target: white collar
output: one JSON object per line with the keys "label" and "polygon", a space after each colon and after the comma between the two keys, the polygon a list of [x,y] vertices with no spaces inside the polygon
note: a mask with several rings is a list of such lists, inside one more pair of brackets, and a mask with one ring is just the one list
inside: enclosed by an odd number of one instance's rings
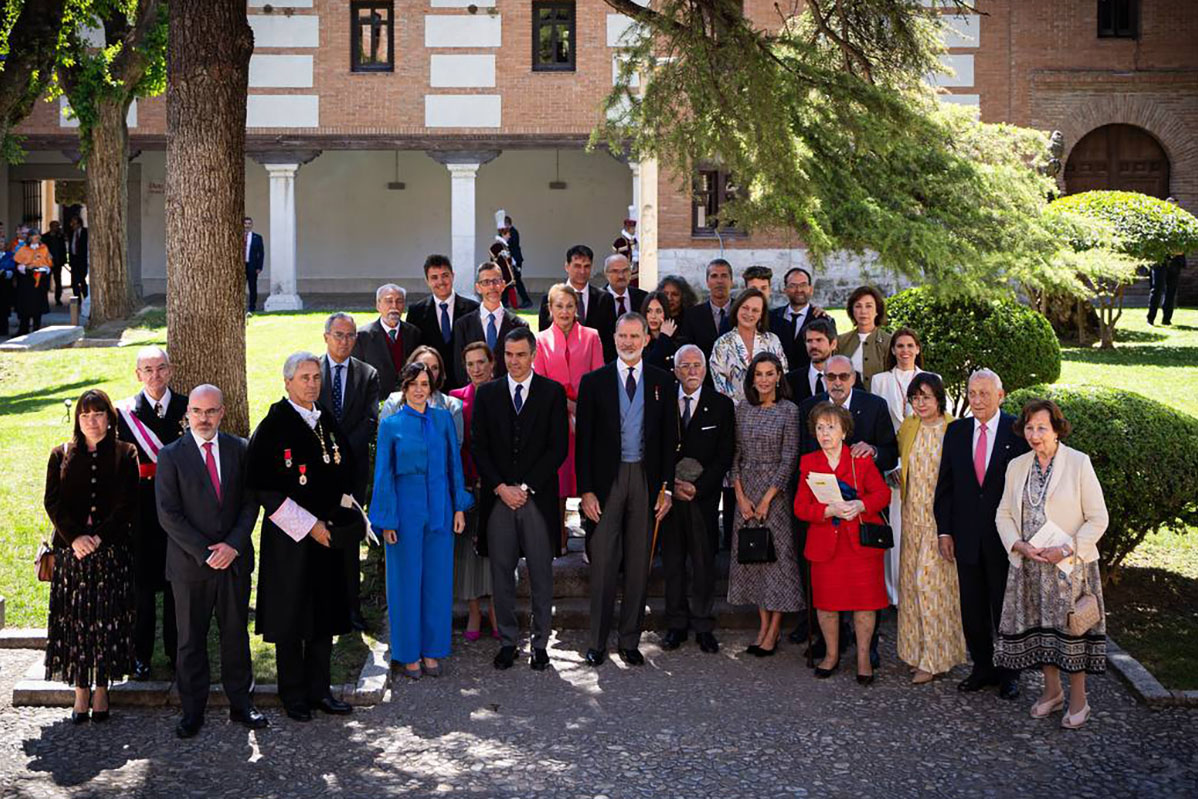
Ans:
{"label": "white collar", "polygon": [[987,428],[988,433],[993,434],[997,432],[998,422],[1000,418],[1001,412],[996,412],[989,421],[982,423],[974,416],[975,423],[974,430],[976,435],[979,423]]}
{"label": "white collar", "polygon": [[169,386],[164,392],[162,397],[158,400],[152,400],[143,388],[142,393],[147,404],[152,408],[158,403],[162,405],[164,413],[169,406],[172,395]]}
{"label": "white collar", "polygon": [[395,327],[390,327],[385,323],[384,319],[380,315],[379,320],[380,325],[384,332],[389,334],[391,330],[398,330],[400,326],[398,323]]}
{"label": "white collar", "polygon": [[[853,398],[853,396],[857,389],[855,388],[850,390],[850,394],[846,399],[843,405],[839,406],[847,410],[851,410],[851,405]],[[829,394],[829,401],[832,401],[834,405],[835,401],[831,399],[831,397]]]}
{"label": "white collar", "polygon": [[310,428],[314,429],[320,418],[321,412],[319,407],[314,404],[312,410],[306,409],[292,401],[288,397],[288,402],[296,411]]}
{"label": "white collar", "polygon": [[630,366],[622,360],[617,357],[618,367],[618,373],[626,377],[630,369],[635,379],[639,382],[644,366],[644,359],[642,358],[634,365]]}
{"label": "white collar", "polygon": [[435,295],[432,295],[434,309],[439,312],[441,304],[445,302],[447,311],[452,315],[456,294],[452,291],[447,298],[443,300],[438,299]]}
{"label": "white collar", "polygon": [[681,383],[679,384],[678,397],[679,401],[682,401],[684,397],[690,397],[696,405],[702,390],[702,383],[693,393],[689,394],[686,392]]}
{"label": "white collar", "polygon": [[219,432],[213,436],[211,440],[207,441],[201,437],[198,433],[193,430],[189,430],[202,454],[205,443],[211,443],[213,446],[214,458],[219,451]]}
{"label": "white collar", "polygon": [[792,321],[799,316],[807,314],[810,310],[810,304],[806,305],[800,310],[796,311],[789,303],[786,308],[786,318]]}
{"label": "white collar", "polygon": [[503,308],[501,304],[492,310],[488,310],[485,305],[481,304],[479,305],[480,318],[486,319],[485,318],[493,316],[502,316]]}

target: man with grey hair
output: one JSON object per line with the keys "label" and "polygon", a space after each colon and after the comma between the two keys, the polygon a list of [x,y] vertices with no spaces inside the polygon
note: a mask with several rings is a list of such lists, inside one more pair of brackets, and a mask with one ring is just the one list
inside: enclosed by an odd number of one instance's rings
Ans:
{"label": "man with grey hair", "polygon": [[[702,350],[694,344],[684,344],[674,355],[674,372],[678,382],[677,394],[679,440],[674,456],[675,470],[672,507],[661,527],[662,560],[665,574],[666,616],[667,631],[661,645],[666,650],[677,649],[687,638],[689,630],[694,629],[701,651],[715,654],[719,647],[714,635],[713,605],[716,573],[714,563],[718,533],[716,523],[723,480],[732,463],[735,446],[735,414],[733,402],[706,383],[706,362]],[[686,562],[689,555],[693,579],[688,607]]]}
{"label": "man with grey hair", "polygon": [[[352,316],[343,312],[335,312],[326,319],[325,332],[326,353],[320,357],[321,381],[320,404],[330,410],[344,432],[349,446],[347,456],[354,469],[354,496],[361,505],[366,502],[366,488],[370,475],[370,447],[377,434],[380,396],[378,372],[375,368],[351,355],[356,338],[356,325]],[[351,546],[344,549],[347,586],[351,612],[351,622],[355,630],[365,630],[365,623],[360,611],[360,546]]]}
{"label": "man with grey hair", "polygon": [[622,316],[629,311],[642,312],[642,307],[647,294],[645,290],[631,286],[632,276],[632,267],[627,256],[618,252],[607,256],[604,262],[604,274],[608,282],[605,290],[610,294],[614,302],[617,317]]}
{"label": "man with grey hair", "polygon": [[996,528],[995,517],[1004,489],[1006,469],[1010,461],[1030,449],[1024,439],[1013,432],[1015,418],[999,409],[1005,396],[999,375],[988,369],[978,369],[968,381],[968,401],[972,416],[953,421],[946,429],[934,503],[940,554],[957,565],[963,631],[973,664],[971,674],[957,686],[960,691],[973,692],[997,684],[1001,698],[1012,700],[1019,696],[1018,672],[995,668],[993,661],[994,639],[1002,612],[1009,560]]}
{"label": "man with grey hair", "polygon": [[140,348],[136,357],[135,376],[144,388],[136,394],[116,404],[118,415],[118,439],[137,446],[140,478],[139,493],[139,519],[133,543],[136,620],[134,630],[135,659],[133,675],[134,680],[149,679],[157,626],[157,596],[162,595],[162,636],[164,652],[173,669],[176,661],[177,635],[174,601],[166,576],[167,536],[159,521],[154,498],[158,455],[163,448],[182,436],[186,428],[187,398],[169,389],[173,373],[168,353],[158,345]]}
{"label": "man with grey hair", "polygon": [[406,305],[406,290],[393,283],[387,283],[376,289],[376,307],[379,317],[359,330],[352,352],[352,356],[371,365],[378,372],[380,396],[387,397],[396,389],[399,372],[410,355],[421,343],[420,330],[402,319]]}
{"label": "man with grey hair", "polygon": [[206,383],[193,389],[186,403],[190,432],[160,451],[157,487],[154,496],[159,517],[168,537],[166,571],[172,586],[179,634],[177,684],[184,713],[175,730],[180,739],[193,737],[203,724],[210,684],[207,642],[211,618],[215,612],[220,633],[221,684],[230,704],[230,719],[255,730],[269,726],[266,717],[253,706],[251,691],[253,680],[248,631],[249,601],[254,558],[252,535],[258,514],[258,504],[246,488],[248,445],[244,438],[219,431],[224,412],[222,391]]}
{"label": "man with grey hair", "polygon": [[288,716],[297,721],[310,721],[315,708],[331,714],[349,714],[352,707],[332,697],[330,684],[332,637],[350,632],[350,611],[345,582],[346,548],[356,547],[365,530],[362,514],[353,499],[355,473],[350,455],[351,447],[333,413],[319,403],[323,376],[319,359],[309,352],[295,352],[284,362],[283,375],[287,396],[272,405],[249,441],[247,488],[254,491],[266,514],[261,531],[261,560],[256,607],[256,631],[276,647],[279,695]]}

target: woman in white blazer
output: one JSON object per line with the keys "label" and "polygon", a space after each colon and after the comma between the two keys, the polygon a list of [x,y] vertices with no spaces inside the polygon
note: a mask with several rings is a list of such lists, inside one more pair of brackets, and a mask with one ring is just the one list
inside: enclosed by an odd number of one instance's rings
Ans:
{"label": "woman in white blazer", "polygon": [[[1033,400],[1024,405],[1014,431],[1025,438],[1032,450],[1010,462],[1007,468],[1004,493],[996,515],[996,527],[1011,559],[994,660],[997,667],[1019,670],[1040,665],[1044,674],[1044,692],[1030,710],[1032,718],[1044,718],[1065,706],[1060,671],[1069,673],[1069,706],[1062,719],[1063,728],[1078,729],[1091,713],[1085,694],[1085,674],[1105,672],[1105,622],[1097,544],[1108,525],[1108,514],[1100,485],[1088,456],[1061,443],[1071,429],[1056,403],[1046,400]],[[1069,616],[1088,594],[1093,596],[1098,608],[1098,621],[1081,635],[1070,633]],[[1052,532],[1057,540],[1041,540]]]}

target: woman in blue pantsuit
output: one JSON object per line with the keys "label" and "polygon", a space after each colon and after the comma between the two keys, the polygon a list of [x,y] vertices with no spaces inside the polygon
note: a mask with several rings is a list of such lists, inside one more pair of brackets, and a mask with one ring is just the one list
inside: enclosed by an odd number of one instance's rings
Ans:
{"label": "woman in blue pantsuit", "polygon": [[465,530],[465,512],[474,504],[465,486],[452,414],[427,404],[433,388],[428,366],[417,362],[403,367],[399,386],[405,397],[402,408],[379,425],[375,480],[369,516],[372,524],[384,532],[392,662],[403,663],[402,674],[412,679],[441,674],[438,659],[449,655],[451,638],[454,535]]}

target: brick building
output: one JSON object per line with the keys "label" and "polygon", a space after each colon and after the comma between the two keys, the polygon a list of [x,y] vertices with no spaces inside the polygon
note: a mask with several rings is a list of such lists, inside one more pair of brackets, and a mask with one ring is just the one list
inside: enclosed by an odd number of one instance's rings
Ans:
{"label": "brick building", "polygon": [[[601,255],[609,251],[630,203],[640,209],[643,269],[650,274],[675,272],[700,281],[704,263],[722,250],[737,268],[760,262],[781,270],[807,260],[800,241],[782,231],[716,235],[712,228],[728,178],[717,171],[700,170],[689,194],[655,166],[583,149],[617,69],[621,38],[631,23],[600,0],[249,0],[246,11],[255,36],[247,110],[246,209],[267,242],[267,265],[261,288],[275,309],[297,308],[303,297],[366,293],[387,279],[421,290],[420,265],[428,252],[449,252],[468,291],[470,267],[483,259],[494,234],[494,210],[505,208],[521,231],[527,283],[537,291],[560,277],[563,251],[574,242],[588,243]],[[1062,131],[1065,145],[1063,180],[1069,190],[1104,187],[1130,188],[1176,199],[1198,211],[1198,2],[1187,0],[980,0],[979,13],[954,18],[947,40],[954,77],[940,78],[948,101],[978,105],[982,119]],[[130,114],[131,163],[129,193],[129,250],[133,278],[144,296],[165,292],[165,99],[138,102]],[[40,104],[21,129],[29,156],[24,164],[0,166],[6,222],[59,216],[52,181],[80,179],[71,157],[78,147],[68,110],[61,104]],[[859,266],[847,258],[822,270],[824,299],[859,280]],[[777,18],[772,0],[745,0],[746,13],[766,26]]]}

